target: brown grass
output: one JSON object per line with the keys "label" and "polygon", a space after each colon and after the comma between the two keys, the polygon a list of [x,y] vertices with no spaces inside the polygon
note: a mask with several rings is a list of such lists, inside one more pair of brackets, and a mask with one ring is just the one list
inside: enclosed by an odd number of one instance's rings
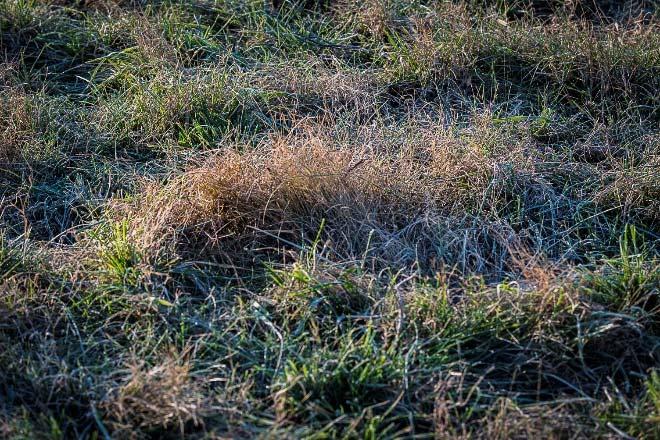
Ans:
{"label": "brown grass", "polygon": [[20,154],[22,148],[34,135],[33,128],[35,121],[38,117],[33,106],[30,103],[28,95],[16,88],[4,89],[0,101],[0,161],[5,162],[16,160]]}
{"label": "brown grass", "polygon": [[658,105],[660,45],[657,8],[646,0],[621,2],[565,1],[279,1],[265,7],[262,1],[9,0],[0,2],[0,148],[0,438],[370,438],[374,437],[507,438],[658,437],[658,273],[660,195]]}
{"label": "brown grass", "polygon": [[129,373],[118,389],[110,392],[109,397],[99,406],[115,419],[113,428],[118,435],[129,438],[136,436],[135,427],[146,430],[156,428],[178,428],[182,434],[187,422],[197,426],[201,424],[201,417],[207,405],[200,392],[201,388],[190,376],[190,365],[178,356],[172,356],[159,364],[150,367],[137,363],[129,366]]}
{"label": "brown grass", "polygon": [[[524,194],[527,203],[541,203],[544,197],[557,197],[550,186],[535,170],[533,152],[518,148],[501,149],[496,142],[503,135],[494,131],[484,137],[483,133],[462,139],[429,130],[414,143],[384,150],[368,145],[338,146],[328,134],[311,133],[291,138],[277,137],[252,152],[242,153],[227,149],[215,154],[203,164],[188,171],[162,188],[154,187],[136,207],[134,226],[145,249],[157,249],[166,241],[178,242],[184,252],[204,252],[240,260],[241,248],[257,249],[278,245],[276,238],[297,246],[314,237],[324,220],[323,238],[339,257],[357,259],[368,250],[389,263],[409,264],[420,258],[426,261],[442,241],[455,263],[462,260],[465,269],[472,265],[493,264],[503,255],[493,256],[479,255],[479,240],[496,240],[501,254],[515,240],[510,229],[499,218],[499,210],[516,194]],[[486,218],[484,229],[468,227],[470,215]],[[468,246],[476,251],[477,255],[466,255]]]}

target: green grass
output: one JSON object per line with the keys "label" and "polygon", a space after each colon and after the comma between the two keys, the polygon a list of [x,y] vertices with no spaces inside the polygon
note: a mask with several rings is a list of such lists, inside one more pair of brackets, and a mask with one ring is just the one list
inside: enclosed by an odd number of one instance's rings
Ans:
{"label": "green grass", "polygon": [[387,0],[360,1],[106,0],[95,2],[28,0],[0,0],[0,437],[5,438],[622,438],[656,439],[660,434],[660,227],[660,17],[657,1]]}

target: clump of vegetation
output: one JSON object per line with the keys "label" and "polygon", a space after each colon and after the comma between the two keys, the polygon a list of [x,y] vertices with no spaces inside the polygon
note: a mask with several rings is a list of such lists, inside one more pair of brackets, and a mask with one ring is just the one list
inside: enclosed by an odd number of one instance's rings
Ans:
{"label": "clump of vegetation", "polygon": [[650,439],[660,437],[660,253],[660,19],[657,1],[351,1],[80,1],[0,0],[0,327],[0,436],[10,438],[299,438],[553,438],[612,437]]}

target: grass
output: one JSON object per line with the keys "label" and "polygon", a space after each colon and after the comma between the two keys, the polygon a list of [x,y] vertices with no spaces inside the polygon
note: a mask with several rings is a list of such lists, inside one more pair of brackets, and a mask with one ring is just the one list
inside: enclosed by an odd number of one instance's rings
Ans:
{"label": "grass", "polygon": [[351,1],[78,1],[0,0],[0,437],[13,438],[628,438],[651,439],[659,437],[660,239],[660,25],[657,1]]}

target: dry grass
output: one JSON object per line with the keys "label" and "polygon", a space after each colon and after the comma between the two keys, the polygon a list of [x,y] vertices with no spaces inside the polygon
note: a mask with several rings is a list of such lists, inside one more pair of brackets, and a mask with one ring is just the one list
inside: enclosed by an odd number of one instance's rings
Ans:
{"label": "dry grass", "polygon": [[111,1],[93,2],[0,0],[0,183],[0,437],[15,438],[641,438],[659,438],[660,287],[659,36],[657,3],[644,0],[617,2],[567,1],[276,1]]}
{"label": "dry grass", "polygon": [[177,429],[183,434],[186,423],[190,422],[195,426],[200,426],[205,404],[202,397],[199,384],[190,378],[190,367],[185,360],[181,360],[174,357],[147,369],[141,365],[131,365],[129,369],[130,373],[116,392],[110,392],[110,397],[102,403],[101,408],[111,414],[117,421],[113,423],[113,428],[119,436],[135,436],[135,428],[149,430],[156,428],[167,429]]}
{"label": "dry grass", "polygon": [[4,162],[15,160],[20,154],[23,146],[30,140],[33,133],[32,127],[35,122],[35,112],[30,104],[29,99],[24,92],[17,90],[5,89],[3,95],[3,101],[0,107],[0,122],[3,127],[0,133],[0,159]]}
{"label": "dry grass", "polygon": [[[366,253],[389,265],[406,265],[430,261],[440,246],[448,247],[446,255],[435,255],[435,259],[453,263],[470,251],[476,260],[494,262],[499,256],[482,254],[477,243],[458,243],[470,236],[475,240],[491,238],[504,253],[519,240],[500,218],[501,211],[515,194],[526,194],[524,204],[540,204],[546,198],[561,198],[535,169],[535,158],[522,148],[491,152],[483,139],[460,140],[445,133],[429,130],[412,144],[391,148],[375,146],[334,145],[328,133],[310,133],[292,138],[276,138],[244,154],[229,150],[216,153],[203,164],[188,171],[162,188],[153,188],[136,205],[133,226],[144,249],[160,249],[166,241],[182,243],[184,253],[221,253],[228,263],[240,258],[241,248],[258,249],[277,245],[278,238],[300,246],[323,228],[322,238],[338,259],[357,260]],[[474,231],[468,226],[470,217],[489,224],[483,231]],[[484,269],[484,265],[478,262],[476,267],[461,267],[466,271]]]}

